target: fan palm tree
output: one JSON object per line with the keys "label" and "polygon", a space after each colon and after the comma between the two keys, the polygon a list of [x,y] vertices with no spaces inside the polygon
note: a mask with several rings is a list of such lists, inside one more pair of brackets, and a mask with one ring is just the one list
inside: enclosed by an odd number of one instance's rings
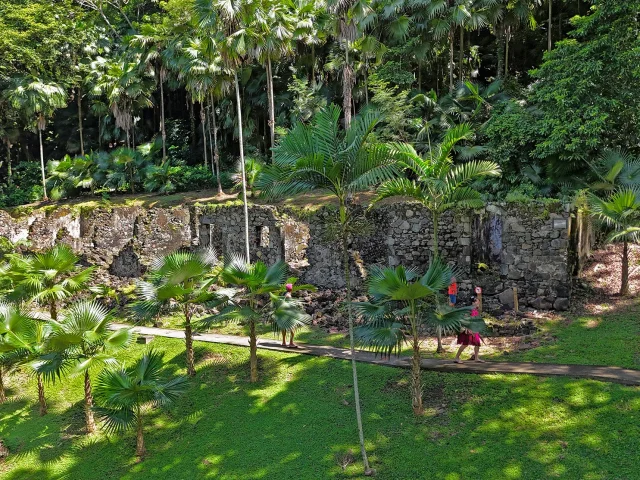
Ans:
{"label": "fan palm tree", "polygon": [[619,188],[604,199],[593,194],[589,194],[589,203],[591,214],[605,225],[610,231],[606,242],[622,242],[623,245],[620,295],[629,295],[629,266],[628,243],[640,241],[640,188],[636,186],[625,186]]}
{"label": "fan palm tree", "polygon": [[214,295],[209,290],[215,280],[211,272],[217,264],[216,252],[212,250],[204,250],[199,252],[179,251],[160,257],[153,261],[147,274],[147,281],[138,281],[138,295],[140,299],[132,305],[132,311],[138,317],[144,319],[155,319],[160,313],[162,308],[168,306],[171,302],[175,302],[182,312],[185,321],[184,325],[186,349],[187,370],[188,376],[195,376],[192,324],[192,320],[195,305],[205,303],[214,299]]}
{"label": "fan palm tree", "polygon": [[347,205],[354,194],[399,175],[394,147],[389,144],[374,143],[369,138],[381,118],[373,109],[355,117],[347,130],[340,129],[340,108],[332,104],[316,114],[309,126],[299,123],[284,137],[276,148],[274,164],[266,167],[259,183],[264,196],[273,199],[314,190],[327,190],[339,201],[338,226],[347,295],[347,306],[357,422],[365,471],[371,473],[366,454],[362,424],[353,332],[353,318],[351,304],[351,286],[348,245],[350,236],[358,230],[358,220]]}
{"label": "fan palm tree", "polygon": [[[495,162],[471,160],[457,165],[453,163],[453,154],[459,142],[472,139],[474,134],[471,128],[464,123],[449,129],[440,143],[433,145],[429,141],[429,149],[423,157],[419,156],[411,145],[403,146],[399,154],[403,156],[402,166],[411,171],[415,179],[397,178],[387,181],[379,187],[377,196],[371,206],[383,199],[399,196],[412,198],[422,204],[431,215],[432,225],[432,249],[434,258],[439,255],[438,234],[440,217],[451,208],[481,208],[484,204],[480,193],[470,185],[476,179],[487,176],[499,176],[501,172],[500,167]],[[458,147],[458,152],[462,157],[471,158],[484,150],[479,147]],[[438,327],[438,341],[437,352],[442,352],[442,332]]]}
{"label": "fan palm tree", "polygon": [[88,434],[95,432],[96,428],[93,412],[94,403],[93,399],[90,372],[98,367],[115,364],[117,360],[112,356],[115,352],[128,346],[133,336],[131,329],[125,328],[117,330],[112,328],[111,314],[105,307],[94,301],[83,301],[73,305],[63,313],[61,321],[51,321],[51,332],[45,343],[44,353],[35,363],[36,371],[44,376],[45,380],[54,381],[69,373],[73,375],[84,374],[85,420]]}
{"label": "fan palm tree", "polygon": [[144,417],[148,407],[164,407],[175,401],[184,391],[187,385],[187,379],[181,376],[166,380],[162,379],[163,354],[151,349],[129,368],[107,369],[103,370],[97,379],[95,386],[96,412],[103,421],[105,430],[109,433],[117,433],[132,429],[136,429],[136,454],[140,457],[144,456],[146,452],[144,437]]}
{"label": "fan palm tree", "polygon": [[310,322],[310,317],[300,308],[298,303],[291,301],[285,302],[276,294],[282,292],[288,269],[286,262],[281,261],[269,266],[260,261],[250,264],[240,255],[232,255],[225,260],[225,264],[220,275],[220,279],[226,288],[217,290],[216,299],[211,306],[225,306],[219,313],[201,320],[202,325],[209,325],[215,322],[244,322],[249,325],[250,365],[250,374],[251,382],[257,382],[258,376],[257,343],[256,324],[261,321],[270,320],[274,327],[274,331],[293,330]]}
{"label": "fan palm tree", "polygon": [[[45,344],[50,331],[50,325],[46,322],[39,319],[32,313],[26,310],[24,306],[16,303],[0,303],[0,355],[10,359],[14,362],[26,364],[33,366],[30,362],[36,360],[43,353]],[[44,384],[42,375],[36,370],[36,376],[40,414],[42,416],[47,413],[47,407]]]}
{"label": "fan palm tree", "polygon": [[415,271],[399,266],[395,268],[372,267],[368,277],[368,293],[372,298],[372,302],[355,303],[355,308],[367,321],[364,325],[357,328],[355,332],[360,343],[381,353],[389,355],[394,352],[399,355],[404,343],[409,343],[412,348],[412,357],[411,392],[413,412],[420,416],[423,412],[421,373],[421,359],[420,350],[422,341],[420,337],[426,325],[437,325],[444,331],[458,331],[468,316],[469,308],[455,309],[440,305],[438,300],[439,292],[449,284],[454,271],[438,258],[434,258],[424,276]]}
{"label": "fan palm tree", "polygon": [[473,181],[485,176],[499,176],[501,172],[500,167],[494,162],[472,160],[454,165],[453,154],[457,151],[462,158],[472,158],[485,150],[481,147],[458,147],[459,142],[473,139],[474,133],[469,125],[461,124],[450,129],[444,136],[442,141],[434,145],[429,142],[429,149],[423,157],[419,156],[411,145],[404,145],[398,152],[403,167],[411,171],[415,179],[395,178],[383,183],[379,188],[374,204],[385,198],[400,196],[412,198],[421,203],[431,215],[433,232],[433,256],[438,256],[438,236],[439,220],[444,213],[453,208],[481,208],[484,204],[481,194],[470,185]]}
{"label": "fan palm tree", "polygon": [[640,185],[640,156],[634,157],[631,153],[620,150],[606,150],[594,164],[588,163],[597,177],[597,180],[588,185],[589,189],[593,191],[606,192],[611,192],[615,190],[619,187],[634,187]]}
{"label": "fan palm tree", "polygon": [[13,83],[5,92],[6,98],[11,106],[22,113],[29,123],[35,120],[35,125],[37,129],[39,138],[42,184],[44,189],[43,200],[48,200],[46,188],[46,180],[42,133],[46,126],[47,118],[52,116],[55,110],[66,106],[67,98],[65,90],[60,86],[54,83],[48,83],[40,79],[34,78],[18,78]]}
{"label": "fan palm tree", "polygon": [[52,320],[57,320],[58,302],[68,299],[77,293],[85,289],[95,268],[91,267],[82,269],[78,268],[78,263],[80,259],[68,245],[59,244],[43,252],[25,256],[18,254],[8,254],[7,274],[10,278],[14,288],[13,292],[9,294],[9,298],[37,303],[47,307]]}

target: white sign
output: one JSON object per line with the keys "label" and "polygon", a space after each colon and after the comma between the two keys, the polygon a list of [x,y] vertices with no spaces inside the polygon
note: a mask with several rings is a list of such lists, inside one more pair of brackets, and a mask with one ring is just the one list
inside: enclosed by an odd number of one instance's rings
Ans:
{"label": "white sign", "polygon": [[475,287],[475,293],[477,294],[481,294],[482,292],[482,288],[478,286],[479,287]]}

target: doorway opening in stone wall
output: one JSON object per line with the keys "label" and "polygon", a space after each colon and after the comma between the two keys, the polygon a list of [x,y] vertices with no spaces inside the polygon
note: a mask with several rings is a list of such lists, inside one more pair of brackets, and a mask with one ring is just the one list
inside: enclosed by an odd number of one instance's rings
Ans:
{"label": "doorway opening in stone wall", "polygon": [[270,231],[268,226],[257,226],[256,229],[256,246],[260,248],[270,248]]}

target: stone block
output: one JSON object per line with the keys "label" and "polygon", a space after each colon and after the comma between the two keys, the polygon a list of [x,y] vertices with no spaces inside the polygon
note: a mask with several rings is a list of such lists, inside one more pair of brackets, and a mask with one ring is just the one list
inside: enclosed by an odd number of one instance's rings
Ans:
{"label": "stone block", "polygon": [[501,304],[506,306],[510,308],[514,308],[514,300],[513,289],[510,288],[505,290],[497,296]]}
{"label": "stone block", "polygon": [[558,297],[555,301],[553,305],[554,309],[560,311],[565,311],[569,309],[570,303],[570,302],[568,298]]}
{"label": "stone block", "polygon": [[541,297],[537,297],[532,301],[530,302],[530,306],[536,309],[541,310],[551,310],[553,307],[553,303],[547,300],[547,298],[540,296]]}

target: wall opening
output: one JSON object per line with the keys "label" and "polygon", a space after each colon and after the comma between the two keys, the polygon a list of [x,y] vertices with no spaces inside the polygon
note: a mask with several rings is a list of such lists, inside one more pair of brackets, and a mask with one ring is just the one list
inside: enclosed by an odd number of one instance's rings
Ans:
{"label": "wall opening", "polygon": [[268,226],[260,226],[256,228],[256,241],[257,247],[264,248],[270,248],[270,231]]}

